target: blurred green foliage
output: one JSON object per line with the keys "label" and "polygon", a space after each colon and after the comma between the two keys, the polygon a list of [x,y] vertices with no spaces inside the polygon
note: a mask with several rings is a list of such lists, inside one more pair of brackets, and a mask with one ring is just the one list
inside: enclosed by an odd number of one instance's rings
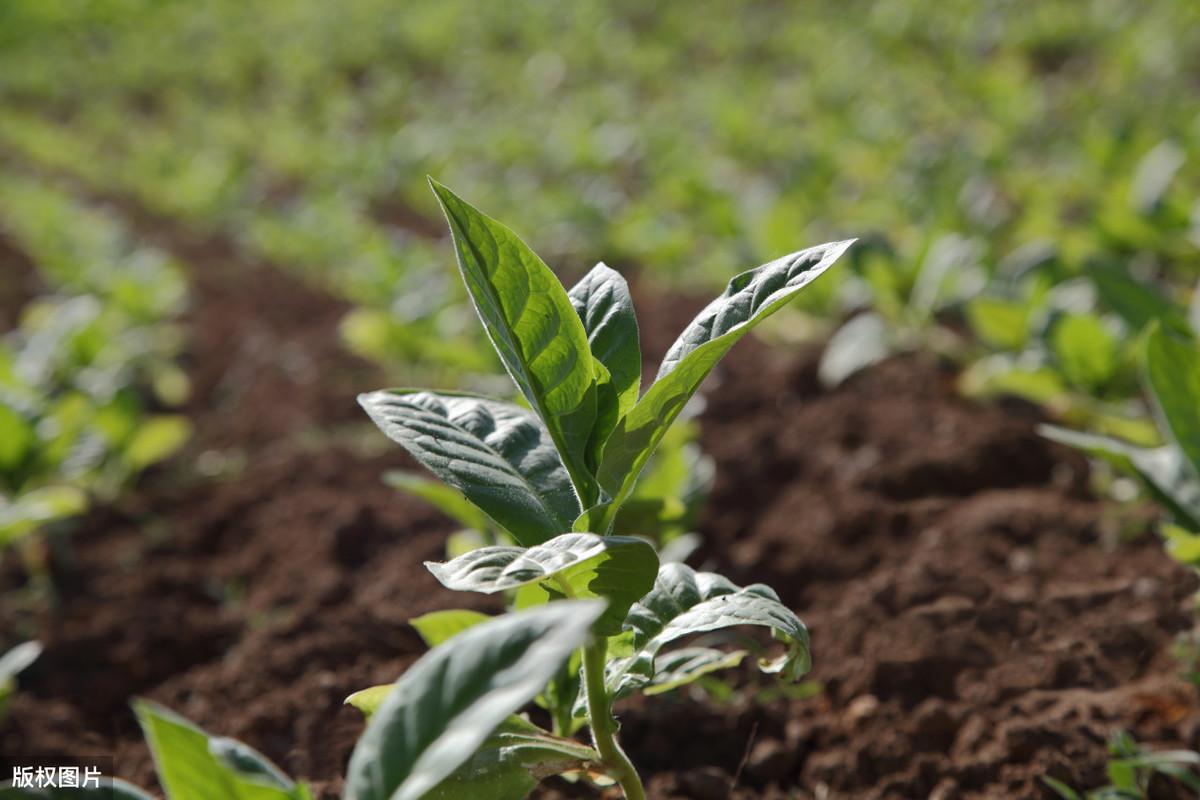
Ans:
{"label": "blurred green foliage", "polygon": [[[173,361],[184,341],[171,320],[183,307],[186,285],[179,267],[162,253],[133,242],[117,218],[84,205],[55,188],[8,175],[0,179],[0,230],[30,259],[47,291],[24,306],[18,327],[0,340],[0,548],[52,521],[81,513],[92,495],[111,499],[131,476],[171,454],[186,440],[192,427],[185,417],[162,410],[185,401],[189,391],[188,378]],[[16,280],[19,267],[14,263],[4,263]]]}
{"label": "blurred green foliage", "polygon": [[1189,1],[954,2],[698,3],[481,3],[282,0],[209,2],[20,0],[4,5],[0,140],[24,155],[137,197],[157,211],[229,233],[251,250],[324,279],[370,310],[348,322],[349,337],[363,352],[404,363],[423,359],[482,370],[462,344],[472,337],[457,286],[438,277],[446,254],[429,239],[440,234],[423,176],[433,173],[499,217],[516,220],[557,268],[578,274],[600,257],[660,280],[707,281],[810,242],[881,231],[889,246],[806,299],[820,311],[839,311],[869,298],[892,310],[931,253],[951,259],[945,268],[995,271],[1032,243],[1051,241],[1062,269],[1078,272],[1092,256],[1135,258],[1145,273],[1190,271],[1197,265],[1196,151],[1200,7]]}

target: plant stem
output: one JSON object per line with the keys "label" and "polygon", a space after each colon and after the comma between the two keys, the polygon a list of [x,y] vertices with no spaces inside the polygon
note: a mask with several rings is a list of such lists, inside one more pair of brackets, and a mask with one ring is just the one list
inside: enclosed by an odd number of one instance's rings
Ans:
{"label": "plant stem", "polygon": [[627,800],[646,800],[645,791],[635,768],[621,748],[616,739],[616,722],[611,712],[611,706],[605,685],[605,672],[607,640],[598,636],[595,641],[583,648],[583,665],[588,715],[594,743],[605,765],[620,784]]}

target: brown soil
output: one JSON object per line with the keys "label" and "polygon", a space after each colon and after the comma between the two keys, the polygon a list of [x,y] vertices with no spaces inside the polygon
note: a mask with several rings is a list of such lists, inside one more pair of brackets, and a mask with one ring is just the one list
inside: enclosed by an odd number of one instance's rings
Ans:
{"label": "brown soil", "polygon": [[[701,529],[706,545],[692,562],[719,569],[740,582],[767,581],[810,623],[822,693],[808,699],[750,701],[775,684],[748,669],[733,676],[734,697],[721,703],[692,692],[622,708],[623,741],[649,777],[654,798],[1001,798],[1041,796],[1039,774],[1091,786],[1103,779],[1104,740],[1120,726],[1155,744],[1200,746],[1200,706],[1169,655],[1172,638],[1187,627],[1194,577],[1167,559],[1152,538],[1110,547],[1112,520],[1086,490],[1086,463],[1034,435],[1035,414],[1020,406],[975,407],[955,397],[952,373],[922,357],[895,358],[830,393],[818,389],[813,352],[787,353],[746,342],[715,377],[703,423],[705,446],[718,462],[718,481]],[[155,223],[156,237],[191,262],[195,277],[189,358],[198,435],[186,454],[150,475],[119,506],[95,510],[54,547],[55,601],[22,592],[23,577],[11,563],[0,572],[0,646],[36,635],[47,652],[25,675],[0,734],[0,753],[14,757],[115,753],[118,775],[149,785],[152,766],[126,701],[137,694],[163,702],[216,732],[242,738],[332,797],[362,721],[341,700],[356,688],[396,678],[424,649],[405,620],[435,608],[489,603],[442,590],[419,564],[440,554],[449,524],[428,507],[383,488],[379,472],[406,461],[396,448],[369,451],[353,395],[388,382],[337,346],[338,303],[263,265],[247,264],[220,241],[195,241]],[[650,299],[643,307],[649,353],[659,354],[696,304]],[[584,789],[557,784],[544,797],[588,796]]]}

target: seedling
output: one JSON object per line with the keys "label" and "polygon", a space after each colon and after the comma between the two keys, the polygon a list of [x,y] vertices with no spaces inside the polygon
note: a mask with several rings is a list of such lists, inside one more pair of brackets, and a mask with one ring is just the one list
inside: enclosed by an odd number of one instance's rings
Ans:
{"label": "seedling", "polygon": [[1200,350],[1194,338],[1153,322],[1144,338],[1142,353],[1143,378],[1165,443],[1157,447],[1141,447],[1112,438],[1047,426],[1041,430],[1048,437],[1080,449],[1092,456],[1106,461],[1139,481],[1150,496],[1162,506],[1172,522],[1164,527],[1168,550],[1182,562],[1200,567]]}
{"label": "seedling", "polygon": [[[379,427],[468,504],[477,526],[495,530],[515,544],[482,547],[428,567],[440,582],[455,590],[508,594],[514,607],[598,600],[604,603],[577,658],[564,673],[554,664],[555,681],[541,696],[561,733],[569,733],[578,719],[590,726],[595,749],[585,768],[573,763],[569,771],[608,775],[632,799],[646,796],[636,770],[618,744],[612,702],[633,692],[660,693],[737,662],[745,655],[695,647],[663,655],[666,646],[692,634],[740,625],[766,626],[787,646],[783,656],[759,662],[763,669],[796,680],[809,668],[808,634],[800,620],[765,586],[738,587],[722,577],[675,563],[662,564],[647,540],[614,531],[648,461],[702,381],[731,346],[833,264],[852,243],[839,241],[795,253],[741,274],[686,328],[668,352],[652,385],[642,394],[638,327],[628,287],[621,275],[601,263],[568,291],[515,233],[487,217],[436,182],[431,183],[450,225],[462,277],[491,342],[529,407],[475,395],[403,389],[361,395],[360,402]],[[378,762],[394,758],[385,741],[402,710],[429,726],[461,723],[438,720],[398,699],[401,691],[378,688],[352,697],[353,704],[375,712],[348,774],[349,798],[416,797],[396,787],[428,784],[415,767],[388,768],[390,779],[381,781]],[[467,612],[447,612],[455,616],[419,620],[418,627],[435,644],[448,629],[473,623]],[[534,777],[556,772],[552,763],[524,767]],[[473,727],[481,744],[492,731],[476,720]],[[505,715],[520,706],[505,702]],[[457,748],[464,762],[472,753]]]}
{"label": "seedling", "polygon": [[[0,551],[59,520],[83,513],[91,499],[110,500],[140,472],[177,451],[190,436],[191,424],[183,415],[154,413],[155,407],[180,405],[188,393],[188,378],[174,361],[184,341],[170,320],[182,310],[186,283],[179,265],[158,250],[136,244],[117,218],[78,202],[42,182],[7,175],[0,182],[0,210],[6,235],[27,253],[50,292],[24,305],[19,325],[0,341]],[[28,572],[41,572],[33,546],[21,545]]]}

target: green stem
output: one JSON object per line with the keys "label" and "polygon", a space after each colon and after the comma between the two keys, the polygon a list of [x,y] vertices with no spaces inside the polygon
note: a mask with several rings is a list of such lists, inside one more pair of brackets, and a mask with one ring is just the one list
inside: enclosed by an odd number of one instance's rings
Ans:
{"label": "green stem", "polygon": [[605,674],[607,639],[598,636],[595,641],[583,648],[583,665],[588,715],[594,743],[605,765],[613,776],[620,784],[627,800],[646,800],[645,791],[635,768],[621,748],[616,739],[616,722],[611,712],[611,706],[605,685]]}

